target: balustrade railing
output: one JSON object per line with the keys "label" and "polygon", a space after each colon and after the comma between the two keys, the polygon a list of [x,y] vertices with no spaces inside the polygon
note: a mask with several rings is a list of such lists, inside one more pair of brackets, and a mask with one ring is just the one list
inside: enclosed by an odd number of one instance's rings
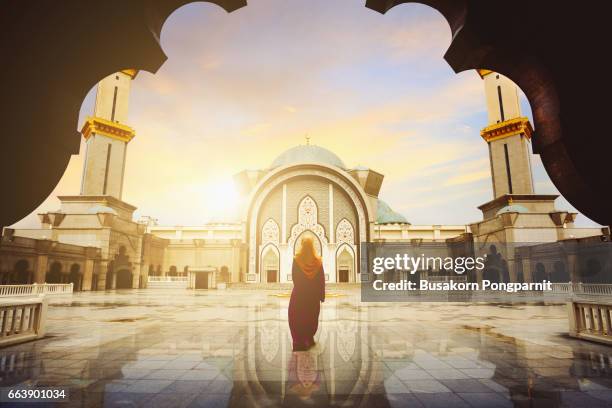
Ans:
{"label": "balustrade railing", "polygon": [[43,295],[28,299],[12,298],[0,299],[0,347],[40,338],[44,336],[45,332],[45,327],[47,307],[47,300]]}
{"label": "balustrade railing", "polygon": [[598,296],[612,296],[612,284],[596,284],[574,283],[551,283],[552,290],[550,291],[554,294],[568,294],[569,296],[576,295],[585,295],[589,296],[593,295]]}
{"label": "balustrade railing", "polygon": [[47,284],[49,283],[40,284],[13,285],[0,285],[0,297],[30,296],[33,296],[47,294],[69,294],[73,292],[73,283],[61,284]]}
{"label": "balustrade railing", "polygon": [[187,282],[188,278],[187,276],[149,276],[148,278],[148,282]]}
{"label": "balustrade railing", "polygon": [[596,341],[608,344],[612,344],[612,302],[578,300],[574,299],[568,303],[570,334],[573,337]]}

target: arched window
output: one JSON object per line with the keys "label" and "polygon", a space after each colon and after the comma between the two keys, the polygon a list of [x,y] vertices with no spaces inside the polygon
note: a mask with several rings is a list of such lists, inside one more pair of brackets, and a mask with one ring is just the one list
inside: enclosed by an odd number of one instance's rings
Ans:
{"label": "arched window", "polygon": [[183,269],[183,276],[187,276],[189,272],[189,266],[185,266]]}
{"label": "arched window", "polygon": [[168,275],[171,276],[177,276],[177,267],[173,265],[171,266],[170,266]]}

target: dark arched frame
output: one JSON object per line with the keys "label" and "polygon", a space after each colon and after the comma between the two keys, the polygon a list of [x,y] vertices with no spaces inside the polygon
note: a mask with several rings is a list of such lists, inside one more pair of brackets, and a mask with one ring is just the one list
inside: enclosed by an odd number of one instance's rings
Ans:
{"label": "dark arched frame", "polygon": [[[0,110],[4,133],[11,136],[3,139],[0,151],[0,171],[3,191],[9,196],[0,212],[0,225],[10,225],[33,211],[53,190],[65,170],[71,155],[79,152],[80,136],[76,130],[79,109],[86,94],[101,78],[122,69],[133,68],[156,72],[166,59],[159,40],[163,23],[174,10],[192,1],[185,0],[107,1],[84,0],[59,6],[55,3],[24,0],[3,3],[0,12],[0,48],[8,62],[1,67],[0,84],[3,91],[4,109]],[[588,4],[577,4],[560,7],[557,2],[547,1],[515,0],[510,10],[504,2],[473,0],[419,0],[437,10],[447,19],[452,32],[452,42],[444,57],[455,72],[479,68],[490,69],[506,75],[519,85],[531,102],[536,132],[533,138],[534,152],[539,154],[550,177],[561,193],[579,210],[594,220],[606,225],[612,224],[612,213],[608,199],[609,181],[605,169],[610,151],[603,147],[608,136],[601,125],[608,116],[610,81],[604,80],[589,84],[597,72],[608,72],[604,41],[608,36],[608,14]],[[384,13],[407,0],[366,0],[366,7]],[[246,0],[208,0],[229,12],[246,5]],[[104,24],[91,24],[91,14]]]}

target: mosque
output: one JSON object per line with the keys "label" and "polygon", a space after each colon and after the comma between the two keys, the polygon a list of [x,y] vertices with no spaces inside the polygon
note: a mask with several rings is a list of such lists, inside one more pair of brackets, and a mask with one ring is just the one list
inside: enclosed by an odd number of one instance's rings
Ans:
{"label": "mosque", "polygon": [[[550,243],[572,239],[609,235],[607,229],[573,227],[576,214],[555,209],[555,196],[534,193],[530,161],[531,123],[521,115],[517,86],[507,78],[494,72],[481,70],[490,122],[480,133],[488,145],[494,195],[493,200],[480,206],[484,219],[469,225],[413,225],[378,196],[385,176],[373,169],[361,166],[351,168],[334,152],[308,142],[281,153],[268,165],[259,170],[245,170],[235,175],[235,183],[247,199],[241,216],[232,221],[182,227],[167,227],[132,219],[136,207],[122,200],[127,147],[136,133],[127,123],[129,91],[137,70],[123,70],[105,78],[98,84],[94,115],[86,120],[82,130],[87,146],[80,195],[60,196],[61,206],[57,211],[40,214],[41,228],[33,230],[4,229],[0,251],[0,283],[73,282],[76,290],[93,290],[148,287],[149,277],[189,275],[194,287],[211,288],[221,284],[256,284],[287,283],[291,282],[291,262],[301,237],[311,236],[324,260],[325,280],[331,283],[358,283],[369,279],[359,262],[362,243],[383,242],[465,242],[476,251],[486,250],[492,242]],[[534,278],[529,272],[511,267],[508,279],[529,281]],[[509,265],[515,265],[513,254],[507,254]]]}

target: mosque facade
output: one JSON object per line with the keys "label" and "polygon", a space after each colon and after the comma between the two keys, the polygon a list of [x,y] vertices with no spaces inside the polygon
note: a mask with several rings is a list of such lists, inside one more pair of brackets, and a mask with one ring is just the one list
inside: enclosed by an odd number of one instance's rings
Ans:
{"label": "mosque facade", "polygon": [[[308,142],[281,153],[267,166],[259,170],[245,170],[235,175],[235,183],[246,200],[242,214],[233,221],[182,227],[167,227],[132,219],[136,207],[122,201],[124,172],[128,145],[136,132],[126,124],[130,85],[137,71],[125,70],[104,78],[98,85],[94,114],[86,120],[82,131],[87,147],[80,195],[60,196],[61,206],[57,211],[40,214],[41,228],[34,230],[4,230],[4,237],[20,237],[19,242],[32,248],[19,252],[3,238],[0,248],[0,275],[5,281],[13,279],[17,262],[22,273],[19,283],[74,282],[76,290],[97,290],[121,288],[145,288],[152,276],[190,275],[204,287],[214,287],[220,284],[266,284],[291,282],[291,264],[302,237],[310,235],[323,258],[326,281],[332,283],[357,283],[368,279],[359,263],[362,244],[378,242],[469,242],[476,252],[486,251],[492,242],[543,243],[610,234],[599,228],[576,228],[573,224],[576,214],[555,209],[556,196],[536,194],[533,187],[530,159],[531,126],[528,119],[521,116],[517,86],[504,76],[488,71],[480,71],[485,86],[489,123],[480,134],[489,147],[494,198],[481,206],[483,220],[467,225],[413,225],[378,196],[385,176],[378,171],[362,166],[350,167],[334,152]],[[70,252],[70,262],[83,264],[82,268],[70,270],[57,260],[53,272],[36,249],[62,246]],[[510,265],[515,264],[514,254],[504,254]],[[514,267],[508,278],[516,281],[519,277]],[[521,279],[533,278],[524,270]]]}

